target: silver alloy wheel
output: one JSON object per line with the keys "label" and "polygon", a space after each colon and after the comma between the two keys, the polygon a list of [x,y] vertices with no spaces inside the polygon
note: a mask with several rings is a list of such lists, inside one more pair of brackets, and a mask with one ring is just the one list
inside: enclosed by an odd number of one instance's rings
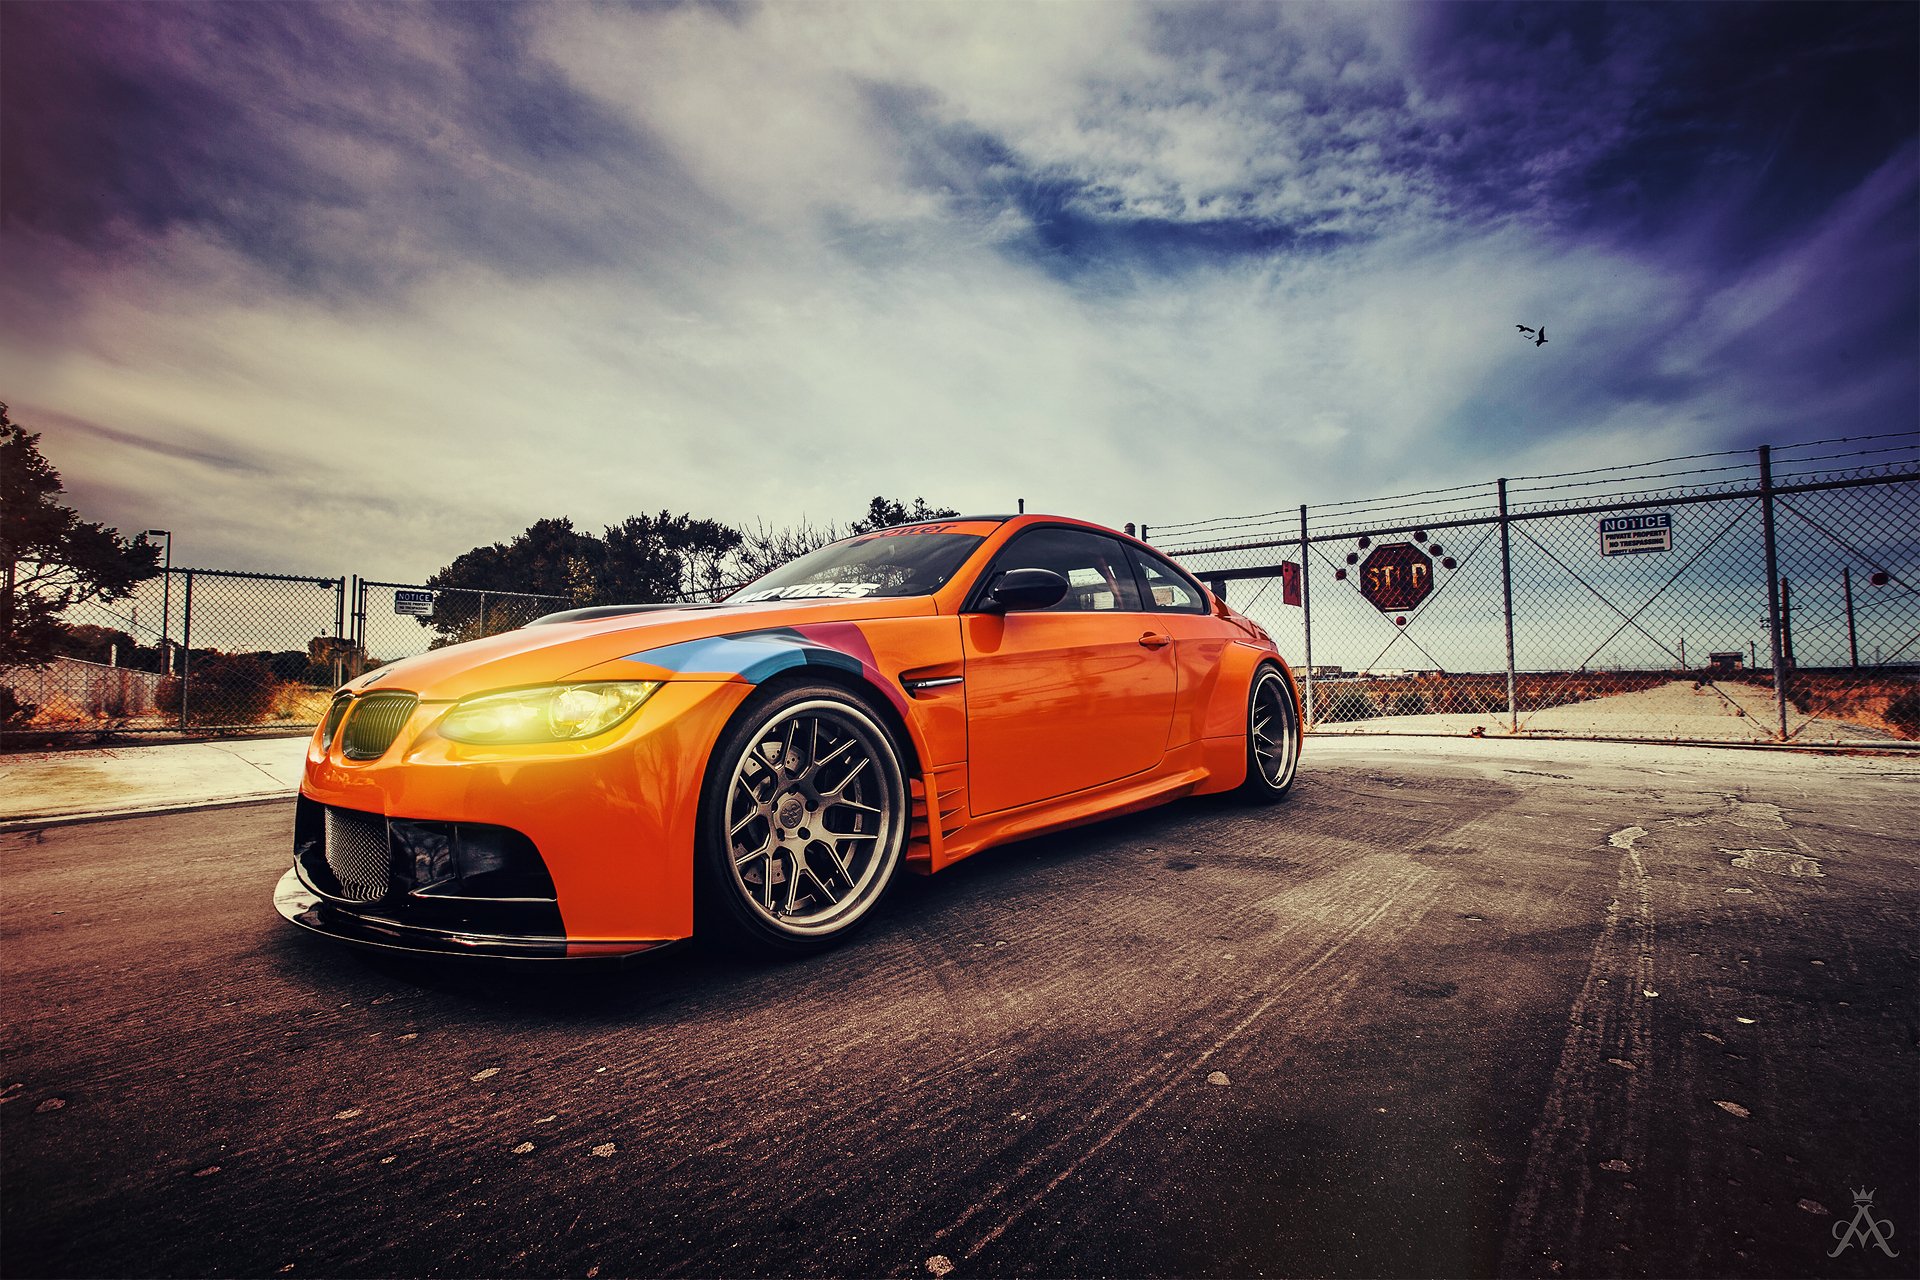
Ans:
{"label": "silver alloy wheel", "polygon": [[1280,791],[1289,785],[1298,760],[1298,744],[1293,703],[1287,682],[1278,670],[1268,667],[1257,677],[1250,708],[1250,741],[1253,763],[1270,789]]}
{"label": "silver alloy wheel", "polygon": [[835,933],[863,915],[885,888],[904,841],[907,818],[906,791],[898,760],[885,731],[860,709],[837,700],[813,699],[782,708],[754,731],[733,767],[727,793],[726,826],[733,882],[741,898],[766,925],[791,936],[814,937]]}

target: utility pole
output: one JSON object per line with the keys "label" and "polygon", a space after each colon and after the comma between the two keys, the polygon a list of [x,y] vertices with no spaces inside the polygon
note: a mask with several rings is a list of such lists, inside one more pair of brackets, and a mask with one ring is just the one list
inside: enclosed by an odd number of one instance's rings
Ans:
{"label": "utility pole", "polygon": [[1858,660],[1854,605],[1851,584],[1850,566],[1843,568],[1843,586],[1848,638],[1849,664],[1850,669],[1857,669],[1859,665]]}

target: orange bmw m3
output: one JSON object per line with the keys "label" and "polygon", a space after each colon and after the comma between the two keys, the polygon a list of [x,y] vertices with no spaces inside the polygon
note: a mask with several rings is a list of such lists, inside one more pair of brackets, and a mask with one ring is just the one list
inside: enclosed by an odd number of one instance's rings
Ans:
{"label": "orange bmw m3", "polygon": [[1271,637],[1145,543],[1084,521],[1027,515],[970,517],[900,526],[839,541],[791,562],[717,603],[580,609],[379,668],[341,689],[310,743],[297,805],[293,865],[276,889],[276,908],[295,925],[351,943],[426,953],[552,958],[624,955],[710,932],[749,949],[793,954],[831,946],[862,924],[902,872],[931,873],[989,846],[1202,793],[1235,792],[1256,803],[1282,800],[1293,784],[1302,739],[1297,688]]}

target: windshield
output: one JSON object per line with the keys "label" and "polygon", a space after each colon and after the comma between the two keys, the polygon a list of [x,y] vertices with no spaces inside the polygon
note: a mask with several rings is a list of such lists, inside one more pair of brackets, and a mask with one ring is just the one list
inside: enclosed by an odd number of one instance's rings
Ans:
{"label": "windshield", "polygon": [[881,530],[831,544],[801,557],[752,582],[727,598],[726,604],[774,600],[927,595],[945,584],[979,545],[991,524],[969,522],[910,526]]}

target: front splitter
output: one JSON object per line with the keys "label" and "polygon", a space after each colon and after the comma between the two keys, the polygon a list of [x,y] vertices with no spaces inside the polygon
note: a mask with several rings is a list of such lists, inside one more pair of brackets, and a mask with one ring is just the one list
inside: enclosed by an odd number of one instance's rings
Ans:
{"label": "front splitter", "polygon": [[355,946],[392,953],[439,957],[552,961],[557,960],[623,959],[671,945],[657,940],[572,944],[561,938],[472,933],[432,929],[395,920],[366,909],[357,910],[337,904],[314,892],[301,880],[297,870],[290,868],[276,885],[273,906],[284,919],[306,931]]}

